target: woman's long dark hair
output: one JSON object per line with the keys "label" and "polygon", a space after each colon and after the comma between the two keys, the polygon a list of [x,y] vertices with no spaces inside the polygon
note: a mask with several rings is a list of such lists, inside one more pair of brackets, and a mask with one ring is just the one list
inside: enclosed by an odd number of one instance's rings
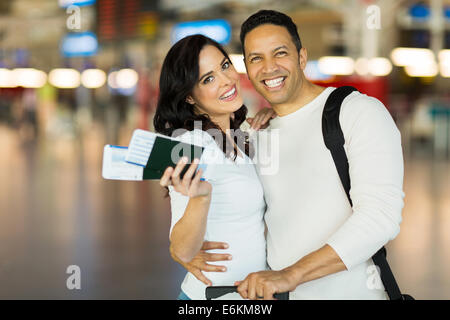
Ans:
{"label": "woman's long dark hair", "polygon": [[[213,122],[207,114],[199,114],[195,112],[194,106],[185,101],[187,97],[192,94],[194,87],[199,81],[199,58],[201,50],[207,45],[212,45],[222,52],[225,57],[231,62],[228,55],[220,44],[213,40],[202,35],[192,35],[184,38],[172,46],[164,60],[161,71],[159,87],[160,92],[156,112],[154,118],[154,127],[156,132],[166,135],[171,136],[174,130],[179,129],[185,129],[191,132],[194,128],[194,122],[200,121],[202,125],[202,130],[215,129],[222,133],[222,143],[217,143],[222,146],[222,149],[227,157],[234,152],[234,160],[237,155],[237,151],[235,147],[230,148],[226,135],[217,124]],[[239,128],[242,123],[246,118],[247,112],[247,107],[243,105],[230,117],[230,129],[234,130],[233,138],[239,146],[237,139],[243,139],[245,148],[244,153],[250,157],[250,147],[245,135]]]}

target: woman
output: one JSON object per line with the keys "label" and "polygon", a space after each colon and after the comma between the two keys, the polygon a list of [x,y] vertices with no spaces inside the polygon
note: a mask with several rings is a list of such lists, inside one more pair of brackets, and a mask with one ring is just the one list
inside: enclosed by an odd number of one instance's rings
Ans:
{"label": "woman", "polygon": [[[176,43],[169,51],[163,63],[160,79],[160,94],[154,121],[155,131],[167,135],[172,135],[184,128],[184,133],[178,136],[181,141],[203,145],[205,149],[201,158],[193,161],[181,180],[180,174],[187,163],[187,159],[182,159],[175,168],[168,167],[160,181],[163,187],[169,186],[172,214],[170,237],[170,251],[177,260],[187,264],[201,250],[204,240],[226,242],[229,246],[230,260],[223,263],[227,272],[204,272],[213,285],[233,285],[235,281],[245,278],[249,273],[266,269],[266,257],[263,216],[266,208],[262,186],[250,158],[250,145],[239,128],[246,116],[247,108],[243,105],[239,76],[232,64],[228,55],[218,43],[201,35],[193,35],[185,38]],[[206,285],[189,272],[182,283],[179,299],[205,299],[205,291]],[[206,169],[196,170],[199,163],[206,164]]]}

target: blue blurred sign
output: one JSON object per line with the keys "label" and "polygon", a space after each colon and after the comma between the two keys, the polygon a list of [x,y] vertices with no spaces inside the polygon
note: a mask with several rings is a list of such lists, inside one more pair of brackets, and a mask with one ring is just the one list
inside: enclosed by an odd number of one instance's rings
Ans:
{"label": "blue blurred sign", "polygon": [[70,6],[71,5],[75,5],[81,7],[81,6],[85,6],[95,4],[96,0],[59,0],[59,6],[63,8],[66,8]]}
{"label": "blue blurred sign", "polygon": [[66,35],[63,39],[61,43],[61,54],[66,57],[70,57],[91,56],[97,54],[98,48],[98,43],[97,38],[95,34],[91,32],[84,32],[82,33],[71,33]]}
{"label": "blue blurred sign", "polygon": [[228,44],[231,38],[231,26],[226,20],[218,19],[216,20],[197,21],[189,22],[185,22],[177,24],[174,28],[172,32],[172,43],[175,43],[185,37],[191,35],[197,34],[201,34],[215,40],[219,43],[223,45]]}
{"label": "blue blurred sign", "polygon": [[430,15],[430,9],[426,4],[422,4],[418,3],[420,4],[415,4],[411,6],[410,5],[409,12],[410,16],[414,19],[428,19]]}

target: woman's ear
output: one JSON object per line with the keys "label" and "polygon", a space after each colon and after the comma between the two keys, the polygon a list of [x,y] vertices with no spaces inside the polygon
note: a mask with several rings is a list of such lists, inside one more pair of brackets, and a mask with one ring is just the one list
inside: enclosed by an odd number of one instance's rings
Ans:
{"label": "woman's ear", "polygon": [[187,96],[185,101],[189,104],[194,105],[195,105],[195,102],[193,98],[191,97],[193,96],[188,95],[190,96]]}

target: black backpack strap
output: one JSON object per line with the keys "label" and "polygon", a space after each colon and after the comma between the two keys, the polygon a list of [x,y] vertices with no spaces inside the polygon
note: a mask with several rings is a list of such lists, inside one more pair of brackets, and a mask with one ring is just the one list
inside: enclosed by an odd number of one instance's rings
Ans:
{"label": "black backpack strap", "polygon": [[[350,180],[348,159],[344,147],[345,139],[340,125],[339,118],[340,111],[343,100],[356,89],[350,86],[344,86],[336,89],[331,93],[326,101],[322,117],[322,128],[323,136],[326,147],[330,150],[340,178],[350,204],[353,206],[350,196]],[[390,300],[401,300],[405,298],[402,295],[392,272],[386,259],[386,250],[383,246],[372,258],[374,262],[380,269],[380,277]]]}

